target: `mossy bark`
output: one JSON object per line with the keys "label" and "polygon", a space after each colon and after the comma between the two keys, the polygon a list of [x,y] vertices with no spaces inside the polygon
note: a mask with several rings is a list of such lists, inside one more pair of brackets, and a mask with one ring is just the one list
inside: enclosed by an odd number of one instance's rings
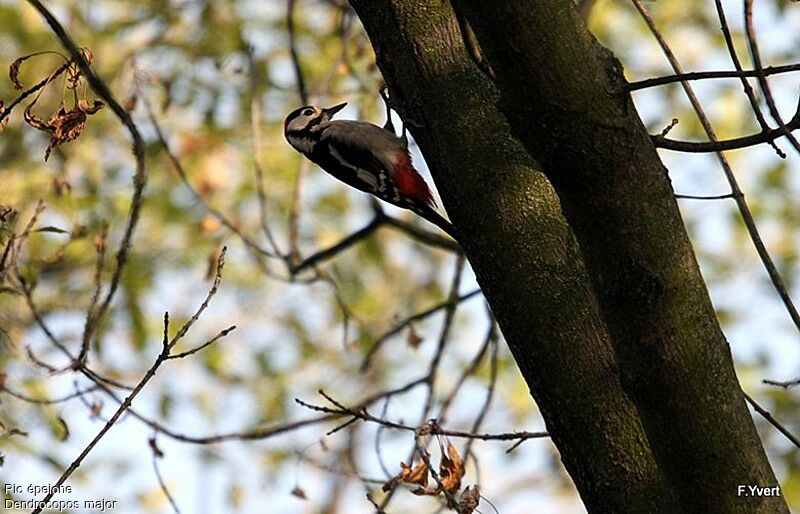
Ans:
{"label": "mossy bark", "polygon": [[492,83],[476,68],[468,56],[449,2],[436,0],[351,0],[369,35],[398,110],[413,123],[410,128],[431,169],[448,212],[457,227],[463,247],[544,418],[549,431],[567,469],[590,510],[598,512],[676,512],[675,495],[656,463],[635,407],[622,389],[615,363],[612,345],[574,236],[566,222],[554,189],[521,144],[511,134],[508,124],[495,105],[500,97]]}
{"label": "mossy bark", "polygon": [[623,385],[637,406],[658,464],[680,493],[686,510],[712,512],[788,512],[781,497],[738,497],[738,484],[769,486],[777,484],[739,387],[728,345],[720,329],[677,206],[667,173],[625,89],[621,65],[587,30],[570,0],[522,0],[511,2],[487,2],[483,0],[455,0],[473,28],[495,74],[501,95],[500,108],[513,128],[512,132],[540,163],[557,192],[570,225],[576,235],[615,348]]}

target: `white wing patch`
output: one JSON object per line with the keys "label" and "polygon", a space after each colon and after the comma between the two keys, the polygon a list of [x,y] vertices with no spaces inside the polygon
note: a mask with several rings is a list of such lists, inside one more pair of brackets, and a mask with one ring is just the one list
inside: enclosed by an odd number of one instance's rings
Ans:
{"label": "white wing patch", "polygon": [[378,187],[378,178],[373,174],[365,170],[355,166],[345,160],[333,145],[329,146],[330,153],[334,158],[338,160],[341,165],[355,171],[358,178],[364,183],[374,192]]}

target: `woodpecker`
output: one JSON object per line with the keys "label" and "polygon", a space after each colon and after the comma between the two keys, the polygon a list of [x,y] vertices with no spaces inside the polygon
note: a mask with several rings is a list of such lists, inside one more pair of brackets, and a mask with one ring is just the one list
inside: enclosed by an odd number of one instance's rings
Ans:
{"label": "woodpecker", "polygon": [[439,227],[456,240],[454,227],[436,211],[436,205],[428,185],[412,164],[406,138],[398,138],[391,127],[391,118],[383,128],[368,122],[347,120],[332,120],[333,116],[348,104],[344,103],[327,108],[305,106],[292,111],[286,118],[284,124],[284,134],[290,145],[335,178],[351,186],[396,206],[411,210]]}

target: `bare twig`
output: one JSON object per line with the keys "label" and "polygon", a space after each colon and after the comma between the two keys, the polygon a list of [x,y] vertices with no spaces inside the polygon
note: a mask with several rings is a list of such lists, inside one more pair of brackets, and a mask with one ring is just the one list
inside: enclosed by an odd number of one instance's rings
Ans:
{"label": "bare twig", "polygon": [[706,200],[714,200],[729,199],[734,197],[734,195],[730,193],[727,194],[711,196],[689,195],[679,194],[675,194],[674,197],[678,199]]}
{"label": "bare twig", "polygon": [[0,109],[0,123],[2,123],[5,118],[10,115],[12,110],[29,96],[44,88],[47,84],[51,82],[69,68],[73,61],[69,61],[64,63],[55,70],[47,77],[43,79],[38,83],[23,92],[16,98],[2,109]]}
{"label": "bare twig", "polygon": [[758,47],[757,39],[753,23],[753,15],[752,8],[753,0],[744,0],[744,13],[746,34],[751,56],[755,70],[758,83],[763,94],[770,114],[774,121],[778,124],[778,128],[796,150],[800,153],[800,142],[791,134],[791,130],[783,120],[774,100],[768,81],[762,71],[763,67],[760,54]]}
{"label": "bare twig", "polygon": [[[784,282],[763,242],[752,214],[741,190],[731,167],[725,155],[718,151],[716,155],[731,189],[731,195],[736,203],[741,216],[750,237],[775,289],[779,295],[796,328],[800,331],[800,316]],[[641,0],[632,0],[651,32],[657,40],[674,71],[678,74],[683,72],[680,65],[663,37],[656,27],[654,22]],[[714,130],[690,84],[684,80],[681,84],[693,107],[711,143],[717,143],[717,137]],[[793,119],[796,123],[800,124],[800,103],[798,103],[798,111]],[[782,135],[782,131],[775,129]]]}
{"label": "bare twig", "polygon": [[50,489],[43,499],[37,504],[41,505],[35,509],[32,514],[37,514],[42,512],[42,505],[46,504],[53,496],[58,491],[60,487],[82,463],[85,458],[103,437],[114,425],[117,421],[129,408],[133,401],[143,389],[146,384],[152,379],[158,369],[168,357],[169,353],[169,348],[167,343],[168,315],[165,313],[164,322],[164,341],[161,352],[131,393],[126,397],[112,416],[78,456],[62,474]]}
{"label": "bare twig", "polygon": [[[722,0],[715,0],[715,5],[730,58],[737,72],[742,72],[743,68],[737,53],[730,31],[722,3]],[[769,127],[761,111],[758,100],[746,77],[742,76],[740,78],[742,86],[757,120],[762,132],[767,132]],[[780,149],[774,141],[770,141],[770,144],[781,158],[785,158],[786,154]],[[759,72],[760,70],[754,70]]]}
{"label": "bare twig", "polygon": [[86,59],[84,53],[75,43],[52,13],[38,0],[27,0],[42,16],[75,62],[93,90],[112,110],[129,132],[132,140],[132,148],[136,163],[136,169],[133,179],[133,193],[125,231],[116,254],[116,267],[111,278],[107,292],[92,318],[93,323],[85,328],[88,334],[84,335],[84,340],[91,340],[94,333],[107,312],[118,288],[122,273],[127,261],[132,239],[140,217],[144,191],[147,181],[147,172],[144,151],[144,142],[138,129],[128,112],[120,105],[107,85],[94,73]]}
{"label": "bare twig", "polygon": [[170,504],[175,514],[180,514],[180,511],[162,476],[158,463],[158,459],[162,458],[163,454],[157,445],[156,436],[155,435],[149,440],[152,456],[152,462],[155,474],[160,487]]}
{"label": "bare twig", "polygon": [[[366,371],[375,355],[386,341],[407,327],[416,322],[425,319],[441,310],[449,307],[452,302],[448,299],[426,310],[413,315],[395,324],[394,327],[379,337],[367,353],[364,358],[360,367],[361,372]],[[481,289],[475,289],[462,295],[455,299],[455,302],[460,303],[481,294]]]}
{"label": "bare twig", "polygon": [[262,106],[258,86],[262,81],[255,62],[252,49],[248,48],[246,53],[249,65],[250,89],[250,128],[251,144],[253,151],[253,165],[259,205],[260,222],[262,230],[274,254],[282,255],[269,224],[267,213],[267,197],[264,184],[265,179],[260,157],[262,136],[261,129],[261,112]]}
{"label": "bare twig", "polygon": [[[485,398],[482,406],[472,425],[471,430],[474,433],[478,431],[486,416],[493,400],[498,374],[498,357],[499,349],[497,324],[490,312],[490,327],[486,339],[491,345],[492,349],[489,362],[490,370],[490,374]],[[463,453],[465,462],[470,457],[476,460],[477,467],[477,460],[472,452],[472,447],[473,439],[468,439]]]}
{"label": "bare twig", "polygon": [[[312,404],[299,399],[295,399],[296,403],[311,410],[328,414],[338,417],[347,416],[374,423],[393,429],[414,432],[418,427],[408,425],[400,422],[396,422],[378,417],[371,414],[361,405],[340,409]],[[475,433],[468,431],[449,430],[439,427],[431,431],[431,435],[439,435],[456,438],[475,439],[486,441],[515,441],[550,437],[547,432],[520,431],[501,433]]]}
{"label": "bare twig", "polygon": [[743,393],[747,401],[753,408],[757,412],[768,422],[772,425],[792,443],[797,447],[800,448],[800,440],[785,427],[774,418],[769,412],[764,409],[752,398],[747,393]]}
{"label": "bare twig", "polygon": [[91,327],[94,323],[95,311],[102,289],[102,276],[105,266],[108,230],[108,225],[104,223],[100,233],[97,237],[96,244],[96,259],[94,279],[94,290],[88,307],[86,311],[82,343],[81,349],[78,358],[79,361],[83,362],[88,354],[90,346],[93,331]]}
{"label": "bare twig", "polygon": [[461,252],[461,248],[456,241],[448,237],[445,237],[436,232],[434,232],[424,229],[417,225],[388,215],[385,220],[387,225],[402,231],[414,239],[430,246],[436,247],[455,252]]}
{"label": "bare twig", "polygon": [[780,387],[786,389],[792,388],[800,385],[800,378],[796,378],[791,380],[785,381],[778,381],[766,379],[762,380],[763,383],[771,385]]}
{"label": "bare twig", "polygon": [[[631,82],[627,84],[626,90],[633,91],[679,82],[710,79],[743,78],[760,76],[757,70],[742,70],[740,71],[715,71],[693,72],[683,73]],[[791,65],[773,66],[763,68],[762,75],[767,76],[778,74],[800,71],[800,64],[789,64]]]}
{"label": "bare twig", "polygon": [[82,396],[98,389],[98,385],[91,386],[84,389],[78,390],[73,393],[60,397],[52,399],[48,398],[36,398],[14,391],[4,384],[0,384],[0,392],[4,393],[28,403],[43,405],[51,405],[63,403]]}
{"label": "bare twig", "polygon": [[[732,139],[724,140],[717,140],[716,137],[712,140],[708,142],[702,142],[680,141],[666,138],[660,135],[655,135],[651,136],[655,146],[660,148],[689,153],[702,153],[719,152],[738,149],[745,148],[772,141],[785,135],[784,129],[776,128],[768,131]],[[800,100],[794,117],[784,126],[788,130],[794,130],[800,127]],[[690,87],[684,81],[685,87]]]}
{"label": "bare twig", "polygon": [[238,236],[241,240],[254,254],[267,257],[277,257],[277,255],[262,247],[246,234],[221,211],[210,205],[203,195],[196,189],[189,179],[188,175],[180,160],[172,150],[157,118],[151,104],[145,95],[140,95],[160,145],[166,154],[176,173],[195,199],[215,218],[223,225]]}
{"label": "bare twig", "polygon": [[[212,285],[203,301],[193,315],[178,331],[168,343],[169,349],[173,348],[178,341],[182,339],[193,325],[207,308],[212,298],[217,292],[222,276],[227,251],[227,247],[223,247],[217,259],[214,279]],[[232,327],[222,332],[226,334],[236,327]],[[223,336],[218,335],[214,340],[218,339]]]}
{"label": "bare twig", "polygon": [[371,222],[362,228],[350,234],[337,243],[323,250],[317,252],[308,257],[304,258],[301,262],[290,266],[290,273],[296,274],[317,264],[323,261],[339,255],[344,250],[368,237],[386,222],[386,216],[381,212],[375,215]]}
{"label": "bare twig", "polygon": [[291,205],[288,221],[289,245],[289,251],[287,258],[291,266],[295,265],[300,260],[299,241],[299,232],[302,202],[303,189],[308,168],[308,161],[305,159],[301,159],[298,169],[292,194]]}
{"label": "bare twig", "polygon": [[434,395],[440,362],[444,352],[445,347],[449,337],[456,311],[460,303],[456,301],[459,296],[459,291],[464,268],[466,260],[462,253],[457,256],[452,279],[449,296],[449,304],[445,309],[445,314],[435,352],[430,364],[428,372],[426,399],[422,411],[422,417],[421,422],[428,418],[430,411],[433,407]]}
{"label": "bare twig", "polygon": [[305,79],[303,73],[296,42],[295,7],[295,0],[287,0],[286,11],[286,20],[289,39],[289,47],[292,64],[294,71],[298,94],[303,105],[309,104],[309,97]]}

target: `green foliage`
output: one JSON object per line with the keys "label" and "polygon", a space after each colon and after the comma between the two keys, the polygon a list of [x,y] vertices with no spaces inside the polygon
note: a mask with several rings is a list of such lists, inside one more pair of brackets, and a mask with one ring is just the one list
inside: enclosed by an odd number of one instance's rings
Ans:
{"label": "green foliage", "polygon": [[[303,175],[298,244],[302,257],[329,246],[370,221],[372,212],[364,196],[349,191],[314,167],[308,168],[283,140],[282,117],[300,102],[294,83],[283,2],[235,0],[208,2],[61,1],[48,2],[79,42],[94,52],[93,66],[121,102],[127,100],[145,136],[149,176],[141,221],[114,301],[92,344],[89,363],[108,377],[135,384],[160,350],[163,311],[170,311],[173,332],[191,317],[207,291],[209,263],[224,244],[231,248],[220,292],[178,352],[201,344],[232,323],[238,331],[192,356],[164,365],[136,409],[183,434],[198,435],[229,432],[313,415],[296,407],[294,397],[316,402],[320,387],[348,403],[418,377],[434,351],[441,315],[415,325],[424,339],[418,349],[408,348],[406,330],[387,341],[368,374],[356,372],[367,349],[399,320],[446,300],[453,260],[447,252],[424,246],[387,227],[320,266],[330,280],[290,283],[283,261],[254,253],[209,210],[213,207],[262,248],[270,248],[260,225],[256,162],[264,170],[265,215],[282,251],[287,252],[297,175]],[[124,233],[131,203],[133,164],[128,135],[107,107],[91,118],[78,140],[56,147],[47,164],[41,160],[48,138],[23,123],[21,104],[0,134],[0,205],[13,207],[15,214],[0,218],[0,248],[23,229],[41,198],[48,207],[24,246],[17,265],[47,323],[76,351],[94,288],[97,240],[108,223],[108,247],[101,279],[105,293],[116,266],[115,253]],[[383,123],[377,92],[381,82],[366,35],[341,2],[298,2],[297,45],[306,82],[316,103],[350,102],[357,116]],[[193,448],[189,470],[235,472],[240,479],[228,484],[224,502],[230,509],[248,511],[276,496],[299,510],[283,475],[309,475],[333,482],[342,478],[299,463],[295,450],[306,454],[310,445],[322,461],[340,464],[336,452],[347,445],[347,430],[325,439],[330,451],[313,446],[332,425],[286,435],[276,442]],[[98,416],[78,401],[45,407],[2,396],[0,422],[31,434],[0,438],[0,466],[25,466],[29,477],[44,469],[48,479],[64,469],[117,406],[95,392],[86,398],[103,403]],[[69,376],[52,376],[26,356],[27,345],[41,359],[62,367],[65,358],[45,340],[18,287],[0,286],[0,368],[7,386],[34,398],[61,397],[73,392]],[[798,170],[762,152],[767,158],[742,158],[741,166],[759,223],[769,227],[767,242],[786,277],[797,277]],[[591,19],[591,28],[619,57],[633,78],[667,73],[648,35],[626,2],[600,0]],[[717,22],[707,5],[686,0],[652,3],[655,18],[682,50],[701,48],[687,55],[686,68],[703,67],[724,57],[724,43],[717,35]],[[686,213],[712,291],[739,275],[757,269],[755,261],[740,262],[751,246],[736,215],[729,209],[725,235],[704,239],[704,209],[687,207]],[[132,510],[160,513],[164,506],[143,450],[149,431],[141,426],[133,443],[112,431],[94,462],[136,468],[120,478]],[[25,4],[0,0],[0,63],[7,65],[22,55],[61,47],[37,14]],[[538,426],[538,416],[513,360],[502,345],[493,430]],[[719,116],[719,132],[727,137],[755,130],[736,82],[714,89],[710,101]],[[448,349],[460,365],[445,369],[445,381],[456,377],[478,347],[484,329],[479,300],[455,329]],[[658,113],[644,120],[651,127],[663,127],[673,116],[681,119],[674,137],[700,138],[700,128],[676,85],[663,88]],[[800,506],[800,464],[796,451],[765,426],[761,432],[780,465],[788,502]],[[791,428],[800,427],[797,393],[766,389],[770,410]],[[145,100],[150,103],[172,149],[202,201],[194,197],[175,171],[148,121]],[[739,305],[719,305],[722,323],[749,344],[757,336],[747,331],[748,312]],[[24,62],[21,77],[27,87],[47,76],[62,61],[48,56]],[[56,80],[43,94],[36,109],[50,114],[64,97],[63,81]],[[492,495],[518,494],[541,476],[532,467]],[[409,438],[393,433],[383,437],[404,448],[384,459],[393,468],[406,455]],[[256,100],[261,136],[254,149],[251,139],[251,102]],[[371,440],[363,436],[356,453],[376,474],[375,455],[363,455]],[[491,375],[485,362],[470,381],[482,392]],[[6,105],[18,95],[10,81],[1,77],[0,96]],[[112,482],[97,477],[84,486],[94,492],[112,490]],[[574,495],[565,476],[547,476],[563,495]],[[251,48],[257,81],[251,86],[247,49]],[[481,446],[479,453],[493,458],[505,448]],[[425,505],[411,500],[403,512],[418,512]],[[363,505],[363,489],[344,489]],[[248,480],[248,471],[260,475],[269,485]],[[185,479],[171,467],[171,483]],[[468,426],[470,405],[459,418]],[[139,422],[128,417],[119,431]],[[547,461],[559,470],[555,454]],[[787,329],[782,319],[771,328]],[[789,1],[776,2],[785,11]]]}

